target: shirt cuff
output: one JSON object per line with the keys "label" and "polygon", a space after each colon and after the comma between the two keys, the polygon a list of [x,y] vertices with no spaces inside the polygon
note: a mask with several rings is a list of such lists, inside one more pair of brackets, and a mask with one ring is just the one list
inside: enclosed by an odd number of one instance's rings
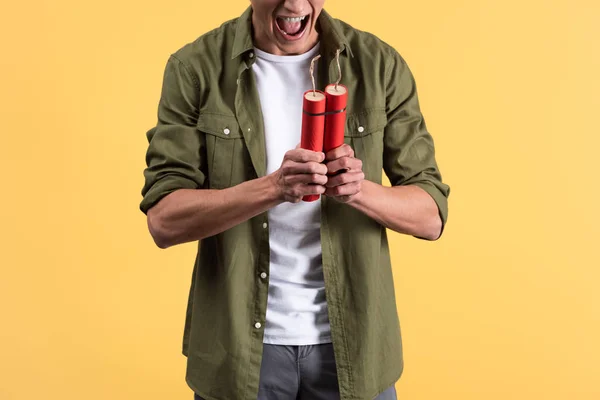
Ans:
{"label": "shirt cuff", "polygon": [[438,208],[440,218],[442,224],[439,238],[442,234],[444,230],[448,216],[448,210],[447,197],[433,184],[429,182],[425,181],[411,183],[411,185],[417,186],[425,191],[432,197],[436,204]]}
{"label": "shirt cuff", "polygon": [[144,197],[139,206],[140,209],[144,214],[164,197],[173,192],[180,189],[198,189],[198,185],[194,180],[179,176],[167,175],[154,183],[145,194]]}

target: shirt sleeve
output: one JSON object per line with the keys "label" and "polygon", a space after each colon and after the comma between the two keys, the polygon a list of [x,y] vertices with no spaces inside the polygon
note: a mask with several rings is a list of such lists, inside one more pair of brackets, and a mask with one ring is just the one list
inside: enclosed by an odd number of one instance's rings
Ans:
{"label": "shirt sleeve", "polygon": [[140,204],[140,209],[144,214],[164,197],[175,190],[182,189],[197,189],[203,186],[206,176],[206,147],[205,138],[197,128],[199,96],[199,88],[198,81],[182,61],[173,54],[168,59],[164,72],[162,88],[158,109],[158,123],[146,133],[149,146],[146,153],[146,161],[147,167],[144,171],[145,182],[142,189],[143,198]]}
{"label": "shirt sleeve", "polygon": [[450,190],[449,186],[442,182],[442,178],[436,162],[433,138],[428,131],[420,109],[415,81],[410,69],[398,52],[392,49],[388,64],[386,86],[386,111],[388,120],[384,133],[384,147],[383,164],[384,170],[392,186],[403,185],[415,185],[426,191],[434,200],[437,205],[442,222],[442,233],[448,217],[448,207],[447,200]]}

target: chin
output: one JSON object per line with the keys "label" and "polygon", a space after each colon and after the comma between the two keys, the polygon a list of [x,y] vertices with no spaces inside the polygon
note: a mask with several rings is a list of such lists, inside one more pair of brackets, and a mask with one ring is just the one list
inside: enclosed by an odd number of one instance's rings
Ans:
{"label": "chin", "polygon": [[278,42],[279,46],[278,46],[281,50],[290,55],[294,55],[301,54],[306,52],[311,49],[310,48],[305,42],[303,43],[286,44]]}

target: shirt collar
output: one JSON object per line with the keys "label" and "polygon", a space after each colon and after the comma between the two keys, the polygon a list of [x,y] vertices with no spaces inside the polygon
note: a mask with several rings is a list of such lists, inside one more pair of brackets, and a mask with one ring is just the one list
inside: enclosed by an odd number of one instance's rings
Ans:
{"label": "shirt collar", "polygon": [[[342,53],[346,49],[349,55],[353,57],[353,54],[349,44],[338,22],[328,13],[323,9],[318,18],[317,24],[320,34],[321,48],[324,52],[334,54],[339,48]],[[236,25],[236,30],[232,48],[232,60],[244,53],[253,49],[252,34],[252,8],[250,5],[239,18]]]}

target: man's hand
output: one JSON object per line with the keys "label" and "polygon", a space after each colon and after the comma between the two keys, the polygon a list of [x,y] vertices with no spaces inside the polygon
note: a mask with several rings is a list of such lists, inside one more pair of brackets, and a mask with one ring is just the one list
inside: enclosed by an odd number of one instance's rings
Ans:
{"label": "man's hand", "polygon": [[349,144],[344,144],[326,153],[325,158],[328,174],[334,174],[339,171],[341,172],[334,176],[330,176],[326,184],[327,189],[324,194],[344,203],[348,203],[354,199],[361,191],[361,186],[365,176],[362,170],[362,161],[354,157],[354,151]]}
{"label": "man's hand", "polygon": [[294,150],[289,150],[285,155],[280,168],[273,173],[274,178],[279,190],[280,196],[284,201],[295,203],[301,202],[304,196],[311,194],[323,194],[327,188],[324,185],[328,182],[327,171],[327,167],[323,164],[324,158],[324,153],[300,148],[299,143]]}

